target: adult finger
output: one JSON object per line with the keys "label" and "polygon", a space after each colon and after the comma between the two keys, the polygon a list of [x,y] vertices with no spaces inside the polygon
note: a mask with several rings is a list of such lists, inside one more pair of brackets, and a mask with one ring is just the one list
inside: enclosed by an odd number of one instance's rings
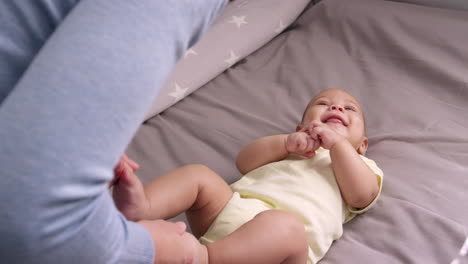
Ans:
{"label": "adult finger", "polygon": [[181,221],[177,221],[179,222],[175,222],[175,223],[179,229],[178,231],[181,236],[184,232],[185,232],[187,227],[185,223]]}
{"label": "adult finger", "polygon": [[188,259],[193,261],[198,259],[198,248],[201,246],[194,236],[186,232],[180,232],[182,227],[181,222],[175,223],[162,220],[156,220],[152,221],[144,221],[138,222],[149,231],[153,239],[157,254],[156,255],[155,263],[161,264],[182,263],[187,263]]}

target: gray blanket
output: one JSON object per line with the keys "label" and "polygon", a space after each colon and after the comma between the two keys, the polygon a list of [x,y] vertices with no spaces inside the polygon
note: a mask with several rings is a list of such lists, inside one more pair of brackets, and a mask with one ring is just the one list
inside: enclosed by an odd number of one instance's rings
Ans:
{"label": "gray blanket", "polygon": [[449,263],[457,254],[468,232],[468,119],[468,12],[413,5],[395,2],[371,0],[342,1],[329,0],[310,7],[282,34],[175,105],[146,122],[139,131],[128,149],[128,154],[141,164],[140,177],[146,182],[174,168],[191,163],[205,163],[231,183],[242,175],[235,169],[235,157],[242,146],[255,138],[267,135],[293,132],[301,117],[302,111],[312,96],[324,88],[339,87],[355,95],[364,107],[370,148],[366,156],[375,160],[385,173],[382,195],[374,208],[345,225],[343,237],[334,243],[321,263],[422,263],[429,264]]}

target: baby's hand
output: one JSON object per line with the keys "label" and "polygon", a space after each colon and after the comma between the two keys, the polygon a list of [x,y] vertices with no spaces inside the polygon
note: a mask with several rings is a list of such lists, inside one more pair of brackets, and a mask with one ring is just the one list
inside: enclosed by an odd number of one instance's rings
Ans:
{"label": "baby's hand", "polygon": [[326,149],[330,150],[335,144],[337,142],[345,139],[345,138],[326,125],[318,121],[313,121],[309,126],[304,129],[304,130],[308,132],[309,134],[314,140],[319,141],[320,146],[321,146]]}
{"label": "baby's hand", "polygon": [[315,156],[315,151],[320,145],[318,141],[313,139],[312,137],[305,132],[299,131],[288,135],[285,141],[285,145],[287,152],[299,155],[309,158]]}

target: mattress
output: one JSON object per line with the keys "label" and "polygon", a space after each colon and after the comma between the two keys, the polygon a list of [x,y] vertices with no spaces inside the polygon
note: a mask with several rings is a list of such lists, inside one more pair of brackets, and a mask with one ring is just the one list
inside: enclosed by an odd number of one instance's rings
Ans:
{"label": "mattress", "polygon": [[197,163],[206,164],[231,184],[241,176],[235,166],[236,155],[245,144],[261,136],[293,132],[301,118],[304,108],[313,95],[325,88],[341,88],[353,94],[363,105],[369,141],[368,157],[376,161],[385,174],[381,197],[371,210],[345,224],[343,237],[334,242],[328,253],[320,263],[426,263],[449,263],[455,259],[467,261],[460,249],[468,234],[468,211],[465,206],[468,199],[468,101],[468,12],[397,2],[374,0],[358,0],[350,1],[328,0],[307,6],[300,16],[280,34],[215,77],[188,96],[146,121],[141,127],[128,148],[127,154],[141,164],[138,174],[144,183],[182,165]]}

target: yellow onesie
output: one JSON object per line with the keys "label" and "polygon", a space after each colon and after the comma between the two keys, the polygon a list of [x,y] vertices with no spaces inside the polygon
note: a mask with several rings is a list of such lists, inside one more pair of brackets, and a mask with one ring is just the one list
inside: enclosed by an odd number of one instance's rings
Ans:
{"label": "yellow onesie", "polygon": [[365,212],[373,205],[379,196],[382,187],[383,173],[377,166],[374,161],[362,156],[361,157],[377,176],[379,187],[379,192],[373,202],[365,208],[357,210],[346,205],[341,196],[332,168],[330,155],[328,150],[320,148],[312,159],[294,155],[290,155],[284,160],[268,164],[253,170],[231,185],[234,195],[210,227],[204,236],[200,237],[201,242],[206,244],[220,239],[228,235],[261,212],[270,209],[280,209],[289,211],[297,215],[303,220],[309,243],[309,264],[316,263],[324,256],[334,240],[340,238],[343,232],[343,223],[349,221],[357,214]]}

